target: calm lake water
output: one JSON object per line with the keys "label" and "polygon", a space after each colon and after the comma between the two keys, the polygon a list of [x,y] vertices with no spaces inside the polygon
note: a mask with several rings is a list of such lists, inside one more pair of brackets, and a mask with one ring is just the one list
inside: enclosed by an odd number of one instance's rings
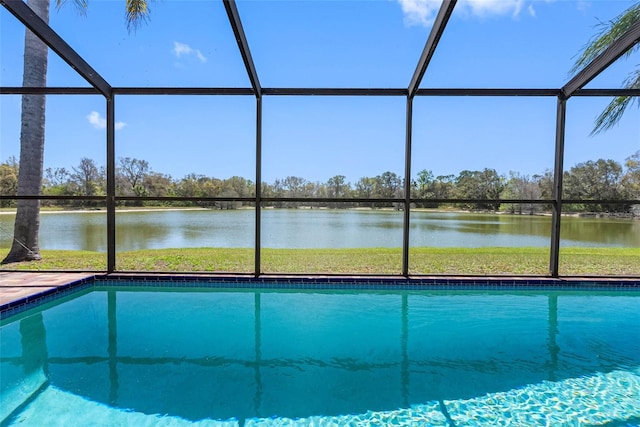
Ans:
{"label": "calm lake water", "polygon": [[[403,213],[383,210],[325,210],[267,209],[262,212],[262,248],[338,248],[361,247],[402,247]],[[165,210],[146,212],[118,212],[117,217],[117,249],[122,252],[128,250],[191,247],[241,247],[252,248],[254,244],[255,212],[251,210]],[[551,217],[545,216],[477,214],[468,213],[411,212],[411,246],[448,247],[547,247],[550,241]],[[106,252],[106,215],[104,211],[89,212],[42,213],[40,247],[44,249],[89,250]],[[593,247],[640,247],[640,220],[631,220],[564,217],[562,221],[562,245]],[[0,247],[9,248],[12,236],[14,215],[0,215]]]}

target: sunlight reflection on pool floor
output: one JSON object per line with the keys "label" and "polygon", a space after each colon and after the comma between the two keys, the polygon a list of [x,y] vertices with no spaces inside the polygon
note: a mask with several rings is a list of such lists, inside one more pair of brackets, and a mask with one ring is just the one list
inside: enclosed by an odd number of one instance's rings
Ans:
{"label": "sunlight reflection on pool floor", "polygon": [[481,397],[467,400],[449,401],[445,402],[448,411],[456,426],[476,425],[479,420],[485,425],[498,426],[569,425],[601,425],[614,421],[621,421],[640,416],[640,376],[631,372],[623,371],[616,371],[606,374],[599,374],[583,378],[573,378],[557,383],[547,382],[505,392],[491,394]]}
{"label": "sunlight reflection on pool floor", "polygon": [[248,419],[243,423],[237,420],[215,420],[205,419],[193,422],[179,417],[157,414],[148,414],[110,407],[67,392],[51,385],[47,386],[18,414],[13,416],[9,425],[38,426],[51,425],[51,420],[56,420],[56,425],[80,425],[107,426],[124,425],[147,426],[167,426],[238,427],[242,424],[246,427],[284,427],[393,426],[517,426],[527,427],[536,425],[557,426],[637,426],[640,420],[640,367],[633,371],[614,371],[606,374],[598,373],[590,377],[572,378],[559,382],[545,382],[503,392],[493,393],[467,400],[435,401],[392,411],[370,411],[362,414],[333,416],[315,416],[295,419],[274,417]]}
{"label": "sunlight reflection on pool floor", "polygon": [[585,426],[602,425],[640,418],[640,372],[615,371],[607,374],[597,374],[590,377],[571,379],[560,382],[546,382],[504,392],[494,393],[471,399],[429,403],[395,411],[379,412],[369,412],[365,414],[333,417],[312,417],[294,420],[281,418],[248,420],[244,427],[291,427],[368,426],[516,426],[520,427],[541,426]]}

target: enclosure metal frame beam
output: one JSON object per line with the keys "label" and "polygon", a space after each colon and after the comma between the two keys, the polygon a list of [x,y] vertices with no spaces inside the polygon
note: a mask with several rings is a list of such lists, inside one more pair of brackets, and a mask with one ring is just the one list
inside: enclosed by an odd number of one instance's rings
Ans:
{"label": "enclosure metal frame beam", "polygon": [[458,97],[463,96],[486,97],[542,97],[559,96],[561,93],[559,89],[547,88],[537,89],[539,88],[429,88],[427,89],[418,89],[415,94],[417,96],[453,96]]}
{"label": "enclosure metal frame beam", "polygon": [[124,95],[235,95],[254,95],[254,91],[250,88],[218,87],[113,87],[113,94]]}
{"label": "enclosure metal frame beam", "polygon": [[566,122],[566,98],[559,96],[557,100],[555,148],[554,173],[553,192],[552,196],[553,200],[552,209],[552,223],[550,249],[549,273],[553,277],[559,277],[559,261],[561,222],[562,207],[563,175],[564,146]]}
{"label": "enclosure metal frame beam", "polygon": [[261,245],[262,247],[261,236],[262,186],[262,97],[256,97],[256,147],[255,170],[256,179],[255,186],[255,223],[254,262],[254,276],[259,277],[261,270]]}
{"label": "enclosure metal frame beam", "polygon": [[[393,204],[403,204],[405,199],[367,198],[315,198],[261,197],[261,203],[288,202],[311,203],[349,203],[372,204],[386,203]],[[460,199],[426,198],[411,198],[410,203],[431,203],[466,204],[473,203],[496,204],[525,204],[550,205],[554,203],[554,199]],[[251,203],[255,201],[255,197],[181,197],[175,196],[152,197],[116,196],[114,201],[187,201],[210,202],[244,202]],[[72,200],[95,201],[106,202],[105,196],[63,196],[41,195],[0,195],[0,200],[10,200],[33,199],[67,201]],[[613,205],[640,204],[640,199],[613,200],[609,199],[562,199],[563,204]]]}
{"label": "enclosure metal frame beam", "polygon": [[[432,97],[459,97],[463,96],[476,97],[556,97],[562,95],[561,89],[509,89],[487,88],[483,89],[473,88],[438,88],[436,89],[420,89],[416,92],[416,96]],[[355,96],[404,97],[408,96],[408,89],[398,88],[262,88],[262,94],[272,96]],[[112,87],[112,94],[117,95],[192,95],[255,96],[254,90],[250,88],[206,87]],[[102,95],[100,91],[93,87],[28,87],[0,86],[0,95]],[[613,88],[615,89],[580,89],[573,93],[572,97],[603,97],[626,96],[640,96],[640,89]]]}
{"label": "enclosure metal frame beam", "polygon": [[640,88],[638,89],[618,88],[620,89],[581,89],[574,92],[572,96],[575,97],[579,96],[586,97],[606,97],[629,96],[640,96]]}
{"label": "enclosure metal frame beam", "polygon": [[[418,89],[458,0],[444,0],[437,15],[411,80],[407,88],[262,88],[254,64],[235,0],[222,0],[251,84],[251,88],[173,87],[113,87],[22,0],[0,0],[0,4],[37,36],[89,83],[92,87],[0,87],[0,94],[17,95],[46,94],[59,95],[100,95],[106,98],[107,197],[89,196],[64,197],[60,196],[0,196],[0,200],[35,199],[105,200],[107,209],[107,272],[116,272],[116,202],[124,200],[173,200],[242,201],[255,203],[255,276],[261,276],[261,216],[262,204],[271,202],[340,203],[394,203],[404,206],[402,262],[402,276],[409,277],[409,235],[411,202],[471,203],[492,201],[469,199],[420,199],[411,197],[411,169],[413,102],[414,96],[557,97],[554,176],[552,200],[496,200],[501,203],[551,204],[553,208],[549,270],[550,276],[559,277],[560,225],[563,203],[579,202],[587,204],[610,203],[627,203],[631,201],[587,200],[583,201],[563,200],[562,189],[566,111],[567,99],[573,96],[640,96],[640,89],[581,89],[611,64],[640,41],[640,22],[636,24],[586,66],[560,89],[485,89],[463,88]],[[262,198],[262,95],[283,96],[406,96],[405,164],[404,197],[389,199],[329,198]],[[115,186],[115,94],[130,95],[187,95],[256,96],[256,186],[255,197],[240,198],[138,197],[117,197]]]}
{"label": "enclosure metal frame beam", "polygon": [[402,261],[402,275],[408,278],[409,272],[409,257],[410,235],[411,179],[412,128],[413,108],[413,98],[407,95],[406,100],[406,124],[405,147],[405,162],[404,185],[404,209],[403,232]]}
{"label": "enclosure metal frame beam", "polygon": [[107,272],[112,274],[116,269],[116,180],[115,171],[116,167],[115,152],[115,98],[112,96],[106,98],[106,119],[107,123],[106,130],[106,200],[107,238]]}
{"label": "enclosure metal frame beam", "polygon": [[255,237],[254,248],[254,274],[256,277],[260,275],[261,265],[261,200],[262,170],[261,166],[262,160],[262,100],[263,90],[260,84],[258,75],[253,61],[248,43],[241,21],[235,0],[222,0],[239,49],[256,99],[256,131],[255,140],[256,148],[255,169],[256,181],[255,200],[255,226],[254,233]]}
{"label": "enclosure metal frame beam", "polygon": [[30,30],[55,52],[89,83],[107,97],[111,95],[112,88],[100,74],[96,71],[73,49],[46,23],[22,0],[0,0],[1,4]]}
{"label": "enclosure metal frame beam", "polygon": [[103,96],[103,94],[97,89],[93,87],[0,87],[0,95],[47,95],[51,94],[56,95],[98,95]]}
{"label": "enclosure metal frame beam", "polygon": [[262,95],[262,90],[246,37],[240,18],[235,1],[236,0],[223,0],[224,5],[233,31],[246,69],[256,97],[260,98]]}
{"label": "enclosure metal frame beam", "polygon": [[[29,30],[34,34],[92,86],[94,88],[75,88],[70,91],[76,94],[94,93],[104,95],[106,102],[106,115],[107,187],[106,205],[107,209],[107,272],[115,271],[115,164],[115,111],[113,101],[113,87],[93,68],[62,38],[22,0],[0,0],[1,4],[12,14]],[[57,91],[47,88],[22,88],[33,92],[48,93]]]}
{"label": "enclosure metal frame beam", "polygon": [[278,96],[407,96],[408,92],[407,89],[394,88],[263,88],[262,91],[263,95]]}
{"label": "enclosure metal frame beam", "polygon": [[412,139],[413,99],[418,91],[419,86],[438,45],[439,41],[454,10],[457,0],[443,0],[430,32],[415,70],[407,89],[406,116],[404,193],[404,210],[403,233],[402,262],[402,275],[408,278],[409,272],[410,221],[411,193],[411,163]]}
{"label": "enclosure metal frame beam", "polygon": [[568,82],[563,86],[561,90],[565,98],[571,97],[575,92],[583,87],[587,84],[627,51],[640,41],[640,22],[637,22],[624,34],[615,41],[586,66]]}
{"label": "enclosure metal frame beam", "polygon": [[408,87],[409,97],[414,97],[416,93],[436,48],[456,5],[457,0],[444,0],[435,19],[430,33],[414,73]]}

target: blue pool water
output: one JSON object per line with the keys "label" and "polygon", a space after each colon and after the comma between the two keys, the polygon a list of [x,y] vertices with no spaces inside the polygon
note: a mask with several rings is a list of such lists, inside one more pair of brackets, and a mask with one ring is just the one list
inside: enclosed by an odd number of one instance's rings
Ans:
{"label": "blue pool water", "polygon": [[640,426],[640,292],[530,291],[339,291],[101,287],[89,289],[4,320],[0,330],[1,426],[101,425],[170,426],[359,426],[379,425],[418,426]]}

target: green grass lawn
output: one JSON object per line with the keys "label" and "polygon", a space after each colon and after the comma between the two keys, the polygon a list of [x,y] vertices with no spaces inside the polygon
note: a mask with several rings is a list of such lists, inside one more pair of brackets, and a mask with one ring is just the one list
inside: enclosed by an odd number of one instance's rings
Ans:
{"label": "green grass lawn", "polygon": [[[548,275],[549,253],[547,248],[421,248],[411,248],[409,274],[486,275]],[[400,248],[358,248],[354,249],[262,249],[261,254],[262,273],[359,274],[401,274],[402,254]],[[118,253],[116,263],[118,271],[168,272],[211,272],[254,273],[254,251],[250,249],[204,248],[184,248],[179,249],[141,250]],[[560,275],[600,275],[605,276],[640,275],[640,248],[563,248],[560,255]],[[26,270],[105,271],[107,262],[105,253],[81,251],[43,250],[43,261],[2,265],[4,270]]]}

